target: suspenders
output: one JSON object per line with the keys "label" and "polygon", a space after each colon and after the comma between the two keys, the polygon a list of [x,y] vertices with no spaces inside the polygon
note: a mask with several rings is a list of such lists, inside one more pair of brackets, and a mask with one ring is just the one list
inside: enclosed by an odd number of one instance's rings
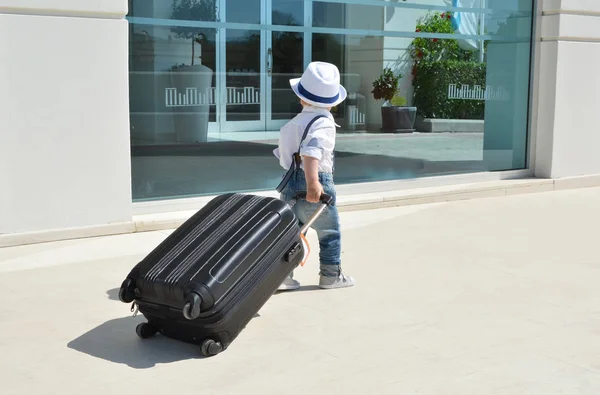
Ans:
{"label": "suspenders", "polygon": [[299,152],[301,148],[302,144],[306,138],[309,131],[312,126],[318,119],[327,117],[324,115],[319,115],[312,119],[305,129],[298,148],[297,152],[293,154],[292,163],[290,167],[280,183],[276,189],[279,193],[281,193],[289,181],[294,172],[300,167],[302,160]]}

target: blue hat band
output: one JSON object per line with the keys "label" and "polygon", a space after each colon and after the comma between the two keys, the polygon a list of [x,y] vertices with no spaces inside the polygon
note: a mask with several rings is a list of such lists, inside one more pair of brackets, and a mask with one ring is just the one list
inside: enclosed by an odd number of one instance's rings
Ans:
{"label": "blue hat band", "polygon": [[302,95],[307,99],[314,102],[325,104],[332,104],[336,102],[339,98],[339,93],[337,94],[333,97],[323,97],[315,95],[309,92],[303,87],[301,83],[299,83],[298,86],[298,92]]}

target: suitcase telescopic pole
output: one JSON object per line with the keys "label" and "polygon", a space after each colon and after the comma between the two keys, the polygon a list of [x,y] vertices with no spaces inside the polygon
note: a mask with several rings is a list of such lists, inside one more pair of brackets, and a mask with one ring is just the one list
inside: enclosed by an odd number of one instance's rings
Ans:
{"label": "suitcase telescopic pole", "polygon": [[[321,194],[320,201],[321,205],[303,226],[301,227],[300,232],[305,235],[309,229],[319,217],[327,207],[333,205],[334,200],[333,197],[327,194]],[[293,200],[296,201],[302,199],[306,199],[307,192],[301,192],[296,195]]]}

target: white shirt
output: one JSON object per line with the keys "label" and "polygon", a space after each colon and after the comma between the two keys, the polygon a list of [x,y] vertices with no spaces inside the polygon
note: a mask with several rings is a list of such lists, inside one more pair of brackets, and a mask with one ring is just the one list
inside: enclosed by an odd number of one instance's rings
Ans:
{"label": "white shirt", "polygon": [[[275,156],[279,159],[280,165],[287,171],[292,164],[293,158],[293,154],[297,152],[306,126],[318,115],[325,115],[325,118],[321,118],[314,122],[300,148],[300,155],[312,157],[319,160],[319,172],[329,173],[333,173],[333,161],[336,131],[336,126],[339,127],[335,122],[331,113],[326,109],[315,107],[305,107],[302,112],[286,124],[280,129],[279,146],[273,151]],[[300,167],[304,169],[303,162]]]}

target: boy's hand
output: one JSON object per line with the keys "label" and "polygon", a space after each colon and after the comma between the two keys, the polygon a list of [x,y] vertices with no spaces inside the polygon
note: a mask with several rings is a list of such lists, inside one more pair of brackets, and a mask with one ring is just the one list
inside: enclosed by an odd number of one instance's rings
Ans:
{"label": "boy's hand", "polygon": [[324,191],[322,185],[318,181],[315,183],[309,184],[308,187],[306,200],[311,203],[318,203]]}

